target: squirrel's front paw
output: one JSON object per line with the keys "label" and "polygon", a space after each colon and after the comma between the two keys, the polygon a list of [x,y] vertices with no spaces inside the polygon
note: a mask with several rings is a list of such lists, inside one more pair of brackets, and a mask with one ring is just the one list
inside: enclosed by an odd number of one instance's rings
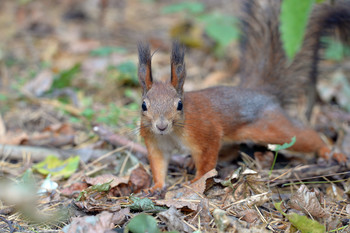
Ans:
{"label": "squirrel's front paw", "polygon": [[142,192],[143,196],[150,197],[159,197],[163,196],[163,195],[165,192],[165,187],[162,187],[164,186],[160,184],[156,184],[150,188],[142,190]]}

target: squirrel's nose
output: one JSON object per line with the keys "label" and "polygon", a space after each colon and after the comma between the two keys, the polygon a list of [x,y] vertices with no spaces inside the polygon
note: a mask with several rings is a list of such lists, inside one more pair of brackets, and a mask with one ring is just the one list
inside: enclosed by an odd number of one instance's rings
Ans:
{"label": "squirrel's nose", "polygon": [[157,123],[156,126],[160,131],[163,131],[167,129],[168,125],[168,124],[164,122],[159,122],[161,123]]}

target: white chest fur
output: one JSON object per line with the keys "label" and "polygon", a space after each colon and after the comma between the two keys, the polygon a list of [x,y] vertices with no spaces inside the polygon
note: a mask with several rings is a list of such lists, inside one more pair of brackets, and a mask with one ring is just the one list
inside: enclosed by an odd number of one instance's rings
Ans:
{"label": "white chest fur", "polygon": [[156,136],[157,144],[158,145],[160,150],[165,154],[170,155],[176,153],[186,154],[190,154],[190,151],[188,147],[186,147],[182,140],[174,133],[169,133],[171,134],[163,135],[158,135]]}

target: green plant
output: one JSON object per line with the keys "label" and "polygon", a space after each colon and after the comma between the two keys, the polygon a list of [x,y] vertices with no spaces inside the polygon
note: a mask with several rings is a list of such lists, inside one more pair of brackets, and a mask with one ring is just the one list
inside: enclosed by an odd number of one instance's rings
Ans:
{"label": "green plant", "polygon": [[326,232],[326,230],[325,226],[314,220],[308,218],[308,217],[300,215],[296,213],[288,213],[288,214],[283,212],[281,206],[282,202],[278,202],[280,203],[275,203],[275,208],[285,217],[291,222],[291,224],[303,233],[307,233],[311,232],[316,233],[321,233]]}
{"label": "green plant", "polygon": [[314,0],[298,0],[300,1],[292,0],[284,0],[282,2],[280,18],[281,23],[280,26],[282,43],[288,58],[292,59],[301,46],[304,34],[308,19]]}
{"label": "green plant", "polygon": [[126,61],[118,65],[116,68],[118,72],[118,76],[117,77],[118,81],[119,81],[125,84],[129,84],[134,86],[138,85],[137,68],[136,64],[134,62],[130,61]]}
{"label": "green plant", "polygon": [[228,15],[224,15],[217,12],[206,12],[204,3],[199,2],[182,2],[173,4],[163,7],[162,12],[165,14],[184,12],[189,21],[193,21],[197,24],[201,24],[205,32],[216,44],[215,51],[216,55],[220,56],[224,54],[225,48],[233,41],[238,39],[239,35],[239,31],[236,23],[237,21],[235,17]]}
{"label": "green plant", "polygon": [[277,158],[278,153],[280,150],[284,150],[289,148],[294,145],[296,141],[296,137],[294,136],[291,140],[291,142],[289,143],[285,143],[282,145],[275,145],[275,148],[273,149],[275,152],[275,154],[272,166],[271,167],[269,174],[269,176],[271,176],[273,168],[274,168]]}
{"label": "green plant", "polygon": [[72,81],[76,76],[76,75],[80,73],[81,69],[80,68],[80,64],[77,64],[75,65],[69,69],[65,70],[61,72],[57,75],[56,76],[53,82],[51,89],[57,88],[59,89],[71,86],[72,82]]}
{"label": "green plant", "polygon": [[101,47],[91,51],[90,54],[94,56],[108,56],[114,53],[119,53],[124,54],[128,51],[124,48],[120,47],[106,46],[102,46],[104,47]]}

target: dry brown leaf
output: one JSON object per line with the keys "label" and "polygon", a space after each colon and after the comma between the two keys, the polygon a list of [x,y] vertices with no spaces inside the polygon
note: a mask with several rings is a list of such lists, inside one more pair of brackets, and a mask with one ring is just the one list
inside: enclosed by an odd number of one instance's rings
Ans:
{"label": "dry brown leaf", "polygon": [[110,183],[110,187],[113,188],[119,185],[120,184],[128,184],[129,180],[129,178],[128,176],[124,177],[121,177],[115,176],[111,174],[105,174],[95,177],[86,177],[83,179],[87,184],[94,185],[107,183],[111,181],[113,181]]}
{"label": "dry brown leaf", "polygon": [[317,197],[318,195],[319,197],[319,193],[317,190],[313,191],[309,191],[309,190],[306,185],[301,185],[297,192],[296,192],[292,195],[290,199],[289,206],[294,209],[302,211],[306,214],[310,214],[314,217],[318,218],[322,218],[327,216],[329,215],[322,207]]}
{"label": "dry brown leaf", "polygon": [[79,217],[73,218],[71,223],[63,228],[63,232],[68,233],[84,232],[85,233],[103,233],[107,230],[114,228],[114,222],[113,222],[115,214],[105,211],[95,216],[91,216]]}
{"label": "dry brown leaf", "polygon": [[129,182],[131,183],[132,189],[134,193],[137,193],[144,189],[149,188],[151,184],[151,177],[147,172],[141,164],[140,166],[136,168],[131,172],[130,176],[130,180]]}
{"label": "dry brown leaf", "polygon": [[97,200],[92,197],[88,197],[87,200],[81,201],[73,201],[74,205],[80,210],[87,213],[99,212],[106,211],[115,212],[120,210],[121,208],[119,204],[119,203],[109,201],[106,197],[101,198]]}
{"label": "dry brown leaf", "polygon": [[208,172],[198,180],[195,182],[189,185],[179,189],[172,190],[166,193],[165,198],[165,200],[156,200],[157,205],[165,205],[169,207],[174,206],[177,208],[180,208],[187,207],[195,211],[198,209],[198,205],[200,201],[201,199],[202,201],[202,195],[206,188],[206,181],[211,178],[217,175],[217,171],[214,169]]}
{"label": "dry brown leaf", "polygon": [[161,205],[169,207],[174,207],[178,209],[181,209],[187,207],[187,208],[192,210],[195,211],[198,209],[198,205],[200,201],[198,200],[177,199],[172,200],[171,199],[169,200],[155,200],[156,205]]}
{"label": "dry brown leaf", "polygon": [[89,186],[85,183],[81,182],[77,183],[74,183],[65,188],[61,190],[60,191],[62,195],[71,197],[72,196],[77,196],[80,192],[88,187]]}
{"label": "dry brown leaf", "polygon": [[167,225],[169,231],[174,231],[176,230],[182,232],[191,232],[193,231],[184,221],[185,216],[174,207],[170,207],[167,211],[160,212],[158,215],[161,220]]}
{"label": "dry brown leaf", "polygon": [[129,215],[130,211],[130,209],[128,208],[124,208],[120,210],[119,211],[114,213],[113,219],[113,223],[116,225],[120,225],[124,224],[127,220],[127,215]]}
{"label": "dry brown leaf", "polygon": [[259,220],[259,216],[256,210],[252,209],[248,209],[238,212],[238,217],[242,220],[247,221],[245,222],[251,223],[255,222]]}

